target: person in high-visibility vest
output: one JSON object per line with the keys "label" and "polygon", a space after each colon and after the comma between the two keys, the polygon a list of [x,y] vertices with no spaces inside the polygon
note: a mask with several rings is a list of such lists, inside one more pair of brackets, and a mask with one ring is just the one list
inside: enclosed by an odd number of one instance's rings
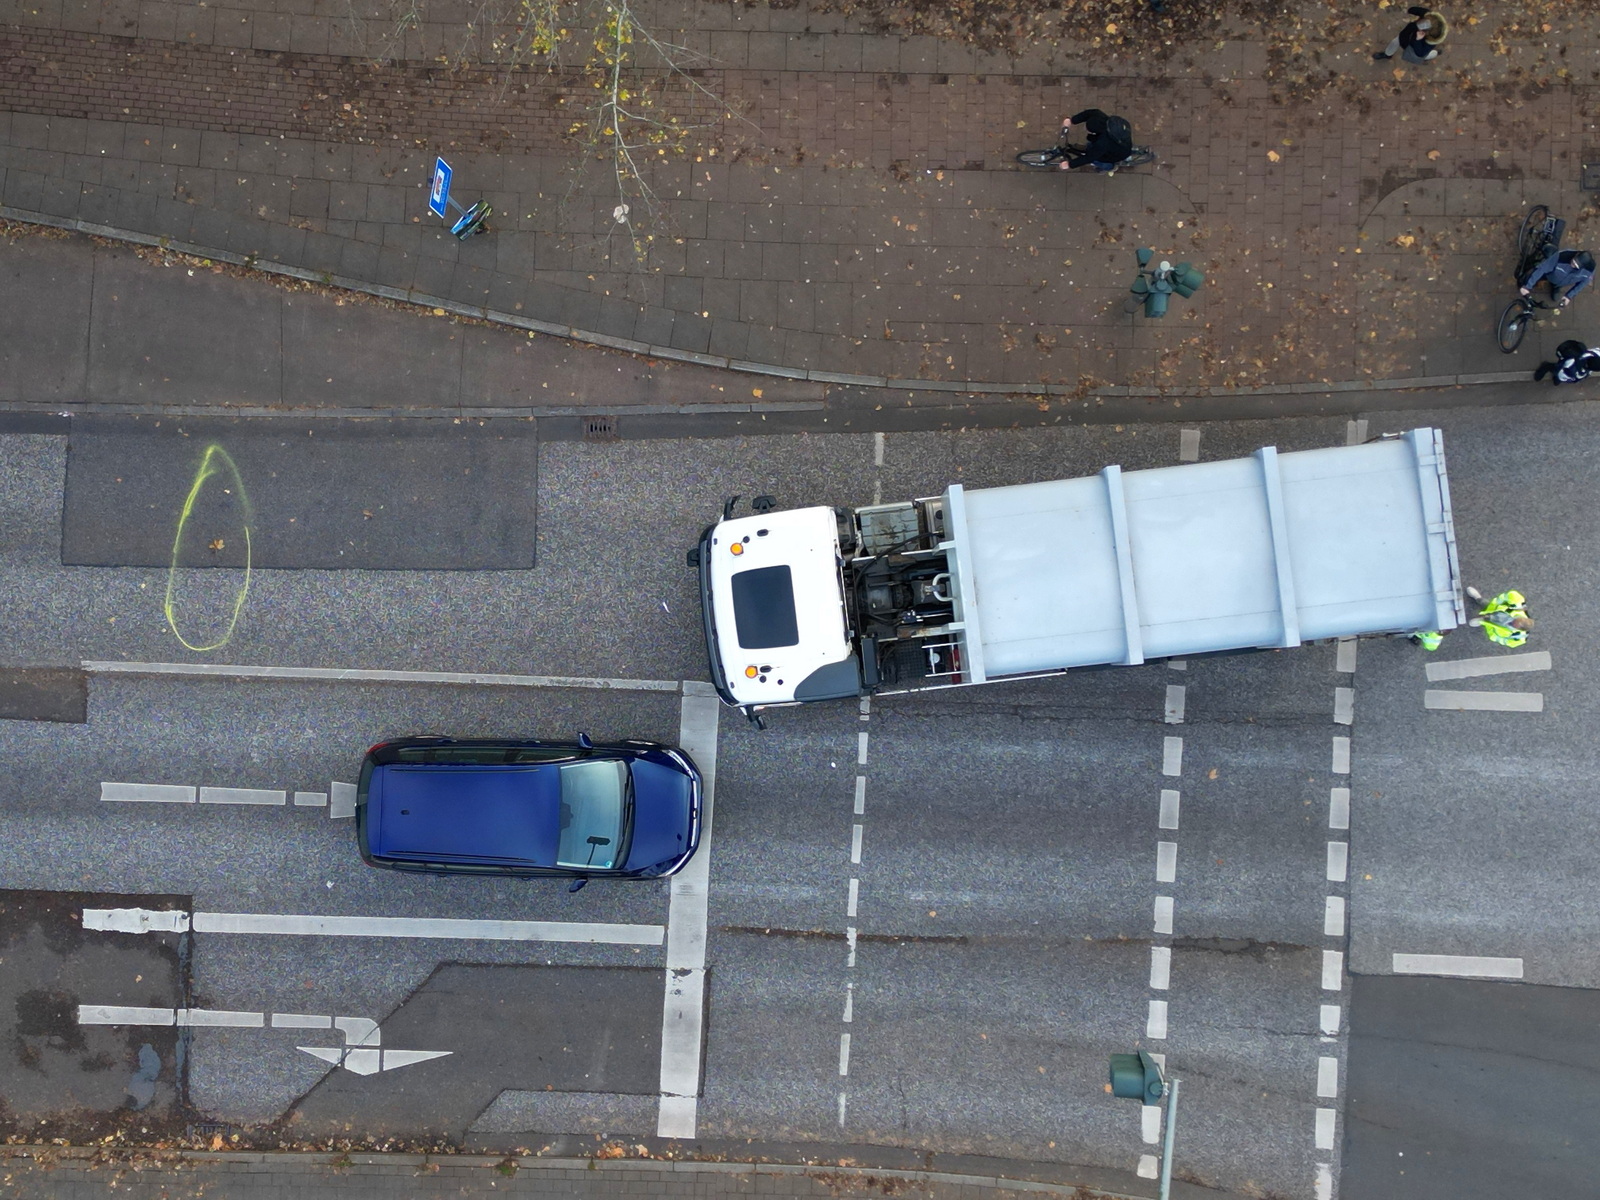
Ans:
{"label": "person in high-visibility vest", "polygon": [[[1482,629],[1489,640],[1499,645],[1515,648],[1524,645],[1535,623],[1527,611],[1526,597],[1514,588],[1501,593],[1484,604],[1477,617],[1470,620],[1468,624]],[[1483,602],[1483,597],[1475,588],[1467,587],[1466,594],[1473,600]]]}
{"label": "person in high-visibility vest", "polygon": [[1437,630],[1416,631],[1409,636],[1409,640],[1426,651],[1436,651],[1443,642],[1443,633]]}

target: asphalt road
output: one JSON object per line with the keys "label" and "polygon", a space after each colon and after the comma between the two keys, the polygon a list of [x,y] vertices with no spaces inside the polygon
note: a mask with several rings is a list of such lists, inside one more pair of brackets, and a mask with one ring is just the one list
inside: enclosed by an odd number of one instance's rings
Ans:
{"label": "asphalt road", "polygon": [[[1543,713],[1425,711],[1425,663],[1491,654],[1474,630],[1453,634],[1432,661],[1404,643],[1363,643],[1352,675],[1330,647],[1076,674],[1071,678],[774,713],[764,733],[729,715],[722,722],[708,896],[708,999],[699,1137],[957,1152],[1107,1170],[1129,1191],[1153,1187],[1132,1174],[1151,1146],[1138,1108],[1103,1093],[1106,1055],[1141,1047],[1163,1052],[1184,1085],[1178,1144],[1179,1178],[1248,1195],[1316,1196],[1319,1167],[1338,1184],[1339,1150],[1319,1144],[1319,1109],[1357,1153],[1363,1131],[1343,1129],[1350,980],[1324,988],[1325,951],[1345,951],[1357,972],[1389,975],[1396,953],[1521,957],[1529,980],[1592,987],[1592,895],[1581,886],[1596,834],[1584,815],[1589,648],[1574,644],[1592,589],[1592,524],[1579,521],[1595,436],[1580,408],[1536,408],[1509,426],[1494,412],[1371,418],[1372,432],[1436,421],[1444,426],[1467,577],[1529,593],[1555,670],[1437,685],[1540,691]],[[730,493],[845,504],[936,492],[953,479],[983,485],[1177,461],[1179,429],[1130,426],[965,434],[835,435],[539,446],[537,569],[488,572],[256,570],[227,645],[193,655],[164,626],[165,569],[61,566],[65,437],[0,436],[0,663],[41,666],[112,660],[476,671],[669,681],[704,677],[696,598],[681,554]],[[191,896],[195,911],[596,922],[664,928],[672,905],[667,888],[396,878],[361,865],[350,825],[323,808],[104,804],[105,780],[326,792],[352,775],[365,745],[402,732],[678,737],[680,697],[670,692],[93,676],[84,725],[0,720],[0,878],[9,888]],[[519,969],[664,967],[661,945],[195,933],[189,1003],[209,1009],[361,1015],[453,1056],[331,1085],[300,1029],[199,1028],[186,1035],[188,1098],[198,1111],[230,1124],[274,1121],[319,1088],[322,1115],[395,1113],[397,1090],[425,1091],[502,1035],[477,1000],[401,1013],[444,963]],[[545,1090],[537,1069],[503,1091],[459,1136],[487,1145],[524,1145],[537,1133],[654,1134],[658,1106],[631,1090],[657,1048],[619,1033],[606,1087]],[[1344,420],[1207,426],[1202,458],[1343,443]],[[1351,788],[1350,883],[1329,879],[1330,791]],[[185,615],[216,628],[244,574],[218,568],[201,581],[217,608]],[[1151,952],[1162,895],[1175,912],[1170,962]],[[1354,726],[1334,722],[1337,687],[1354,687]],[[1355,738],[1351,775],[1334,772],[1338,737]],[[1328,896],[1348,900],[1348,927],[1330,933]],[[1182,796],[1175,828],[1161,820],[1164,790]],[[1182,723],[1169,722],[1173,686],[1185,689]],[[1159,842],[1176,847],[1171,879],[1163,879]],[[1514,805],[1484,780],[1515,780]]]}

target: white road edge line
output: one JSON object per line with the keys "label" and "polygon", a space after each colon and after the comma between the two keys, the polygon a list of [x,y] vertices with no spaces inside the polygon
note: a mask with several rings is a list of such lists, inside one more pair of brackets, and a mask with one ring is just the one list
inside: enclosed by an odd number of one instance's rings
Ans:
{"label": "white road edge line", "polygon": [[435,938],[461,940],[540,941],[651,946],[662,945],[665,932],[661,926],[617,924],[492,920],[196,912],[85,908],[81,917],[84,929],[128,933],[185,932],[266,935],[396,938]]}
{"label": "white road edge line", "polygon": [[1426,663],[1426,676],[1429,683],[1501,674],[1552,670],[1552,660],[1548,651],[1539,651],[1521,654]]}
{"label": "white road edge line", "polygon": [[1391,960],[1394,974],[1425,975],[1477,978],[1524,979],[1524,960],[1519,957],[1489,957],[1394,953]]}
{"label": "white road edge line", "polygon": [[688,686],[708,687],[688,681],[604,678],[554,677],[490,673],[293,667],[228,664],[82,660],[79,667],[88,674],[151,676],[156,675],[193,676],[234,679],[252,678],[338,682],[378,682],[645,691],[689,694]]}
{"label": "white road edge line", "polygon": [[701,838],[699,848],[685,868],[671,879],[666,942],[666,979],[662,1029],[657,1137],[691,1138],[696,1137],[704,1034],[704,1001],[709,873],[720,702],[710,685],[686,683],[680,705],[679,744],[697,764],[702,774]]}

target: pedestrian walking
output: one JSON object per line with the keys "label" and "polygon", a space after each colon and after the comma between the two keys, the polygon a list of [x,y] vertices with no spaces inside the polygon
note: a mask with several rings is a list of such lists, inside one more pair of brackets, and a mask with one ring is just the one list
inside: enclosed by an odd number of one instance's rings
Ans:
{"label": "pedestrian walking", "polygon": [[1469,586],[1465,590],[1468,597],[1483,604],[1479,614],[1467,622],[1470,626],[1482,628],[1489,640],[1499,645],[1515,648],[1524,645],[1535,621],[1528,615],[1526,596],[1514,589],[1505,591],[1485,603],[1482,594],[1475,588]]}
{"label": "pedestrian walking", "polygon": [[1401,54],[1405,62],[1424,64],[1440,55],[1439,46],[1448,36],[1448,23],[1441,13],[1420,6],[1413,6],[1406,11],[1416,19],[1408,23],[1383,51],[1375,52],[1372,57],[1380,62]]}
{"label": "pedestrian walking", "polygon": [[1579,381],[1588,377],[1593,371],[1600,370],[1600,348],[1589,348],[1581,341],[1569,338],[1558,345],[1555,352],[1556,358],[1554,362],[1542,362],[1535,371],[1534,380],[1541,381],[1548,375],[1555,386]]}

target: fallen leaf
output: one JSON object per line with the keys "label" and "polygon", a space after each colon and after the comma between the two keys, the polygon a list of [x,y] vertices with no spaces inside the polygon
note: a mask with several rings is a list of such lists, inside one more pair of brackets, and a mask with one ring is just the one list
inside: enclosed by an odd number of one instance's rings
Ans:
{"label": "fallen leaf", "polygon": [[1437,161],[1441,156],[1441,152],[1436,149],[1428,152],[1426,156],[1430,161]]}
{"label": "fallen leaf", "polygon": [[1281,156],[1276,150],[1268,150],[1267,156],[1271,162],[1275,163],[1281,161]]}

